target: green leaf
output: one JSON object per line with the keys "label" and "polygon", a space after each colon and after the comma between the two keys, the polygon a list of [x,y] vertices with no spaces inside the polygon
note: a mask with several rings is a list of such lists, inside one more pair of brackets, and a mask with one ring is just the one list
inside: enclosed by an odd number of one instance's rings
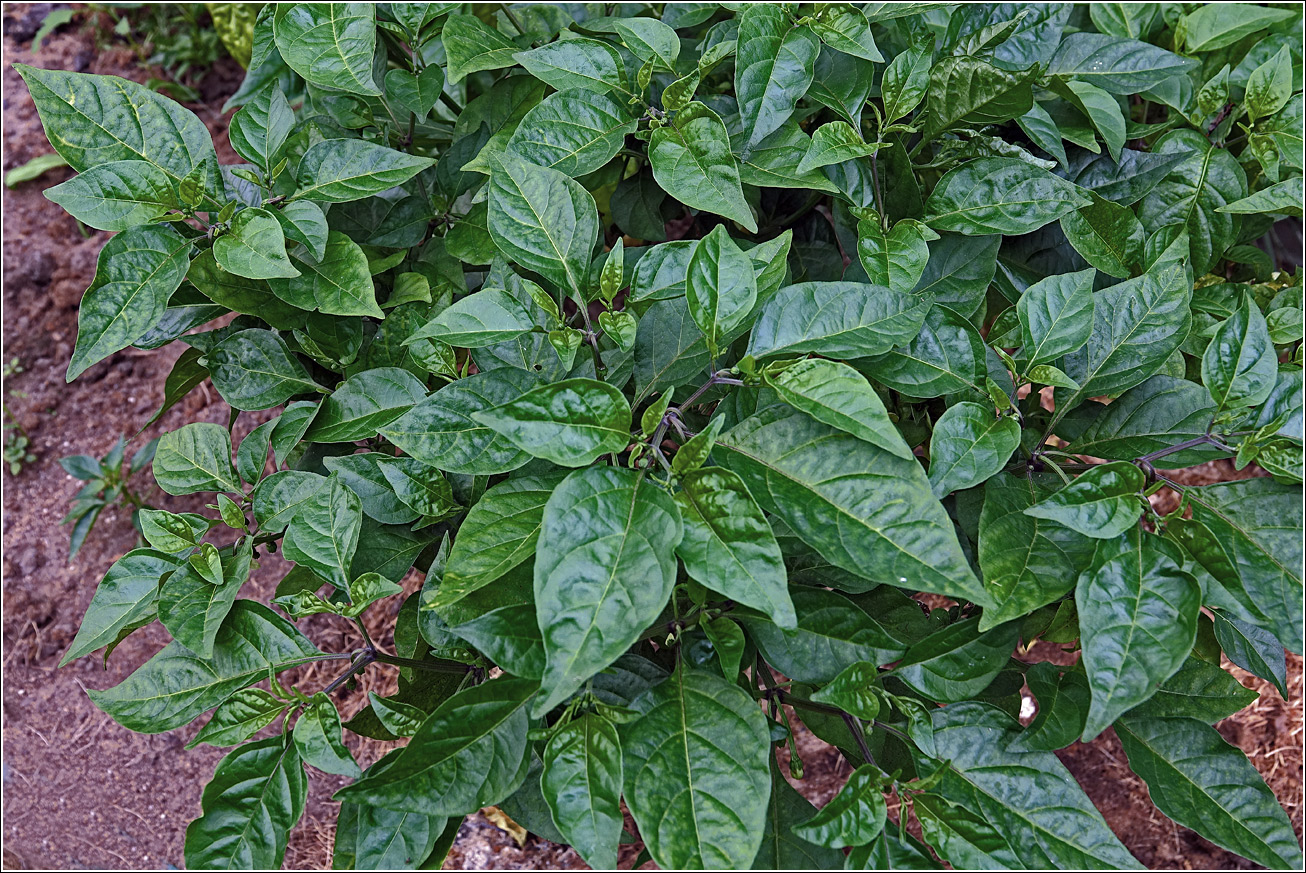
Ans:
{"label": "green leaf", "polygon": [[[1131,389],[1105,406],[1087,404],[1064,421],[1075,424],[1070,448],[1074,453],[1115,460],[1132,459],[1205,434],[1215,410],[1208,391],[1198,384],[1169,376],[1158,375]],[[1159,468],[1185,467],[1212,455],[1200,451],[1175,453],[1153,460],[1153,466]]]}
{"label": "green leaf", "polygon": [[621,744],[616,727],[607,719],[592,713],[586,713],[565,725],[553,735],[543,753],[543,771],[540,778],[542,793],[559,832],[586,862],[596,869],[615,869],[623,821],[619,803],[623,773]]}
{"label": "green leaf", "polygon": [[493,429],[474,420],[473,413],[488,410],[519,397],[535,385],[539,379],[532,373],[512,368],[499,368],[458,380],[433,393],[402,416],[380,430],[381,434],[408,454],[429,465],[448,472],[483,475],[509,472],[529,461],[530,455]]}
{"label": "green leaf", "polygon": [[761,847],[753,861],[752,870],[821,869],[837,869],[844,863],[843,854],[837,850],[818,847],[793,835],[792,826],[808,819],[818,810],[793,788],[780,772],[778,766],[772,761],[771,772],[771,793]]}
{"label": "green leaf", "polygon": [[799,536],[833,564],[867,579],[940,594],[987,605],[990,599],[965,562],[948,518],[931,493],[920,463],[902,458],[795,411],[773,406],[754,415],[721,436],[717,443],[720,461],[738,473],[763,508],[783,519]]}
{"label": "green leaf", "polygon": [[500,154],[489,184],[489,232],[499,250],[510,260],[538,273],[560,288],[566,289],[579,300],[585,299],[591,257],[599,232],[597,208],[591,195],[580,184],[561,172],[532,164],[510,153]]}
{"label": "green leaf", "polygon": [[1201,377],[1219,411],[1260,405],[1271,395],[1277,378],[1278,356],[1261,310],[1249,296],[1244,295],[1241,304],[1216,330],[1202,356]]}
{"label": "green leaf", "polygon": [[252,540],[246,538],[234,551],[233,555],[214,561],[216,574],[203,572],[194,565],[195,558],[172,574],[162,586],[159,594],[158,611],[159,620],[175,639],[202,658],[211,658],[219,629],[235,603],[236,596],[249,575],[252,557]]}
{"label": "green leaf", "polygon": [[187,745],[187,750],[203,744],[225,747],[241,744],[276,720],[287,708],[289,704],[258,688],[247,688],[236,692],[218,706],[206,724]]}
{"label": "green leaf", "polygon": [[333,230],[328,232],[321,259],[295,257],[294,261],[300,267],[300,274],[290,280],[271,282],[272,290],[278,297],[299,308],[319,311],[325,314],[343,316],[367,316],[384,319],[384,314],[376,302],[375,289],[366,254],[360,246],[342,232]]}
{"label": "green leaf", "polygon": [[889,123],[903,117],[915,109],[927,93],[932,65],[932,41],[919,40],[913,43],[890,62],[884,71],[881,90],[884,103],[884,122]]}
{"label": "green leaf", "polygon": [[68,162],[60,155],[56,153],[51,153],[38,156],[6,172],[4,176],[4,183],[6,188],[12,189],[23,183],[37,179],[52,169],[68,166]]}
{"label": "green leaf", "polygon": [[252,493],[252,506],[254,515],[261,529],[268,532],[280,532],[284,530],[304,502],[314,495],[325,483],[327,477],[314,473],[296,470],[277,471],[260,481]]}
{"label": "green leaf", "polygon": [[1178,717],[1193,718],[1212,724],[1235,714],[1257,699],[1259,695],[1245,686],[1218,665],[1190,655],[1175,673],[1162,683],[1148,700],[1131,710],[1128,717]]}
{"label": "green leaf", "polygon": [[880,698],[874,691],[880,677],[876,665],[862,660],[848,666],[824,687],[810,696],[813,701],[836,706],[854,717],[867,721],[875,720],[881,710]]}
{"label": "green leaf", "polygon": [[379,460],[380,470],[390,487],[401,501],[423,517],[430,519],[441,519],[461,510],[453,495],[448,481],[432,468],[412,458],[401,457]]}
{"label": "green leaf", "polygon": [[159,167],[176,186],[200,166],[206,192],[221,192],[216,155],[207,128],[193,112],[139,84],[117,77],[38,69],[18,64],[15,68],[27,84],[42,121],[57,152],[79,173],[112,162],[142,160]]}
{"label": "green leaf", "polygon": [[451,83],[458,83],[471,73],[514,66],[514,57],[521,48],[497,30],[490,27],[471,14],[453,13],[447,17],[440,37],[448,59],[448,78]]}
{"label": "green leaf", "polygon": [[175,191],[166,173],[154,164],[140,160],[125,160],[96,165],[68,181],[45,190],[45,196],[84,224],[101,230],[124,231],[154,221],[180,205]]}
{"label": "green leaf", "polygon": [[671,122],[653,131],[649,148],[649,160],[655,180],[668,194],[690,207],[719,215],[737,222],[752,233],[758,229],[740,183],[740,169],[732,153],[729,135],[720,117],[703,103],[692,102],[674,116]]}
{"label": "green leaf", "polygon": [[322,465],[328,473],[338,473],[343,485],[359,497],[362,512],[367,516],[383,524],[409,524],[417,520],[418,514],[406,505],[393,490],[381,469],[382,465],[393,458],[388,454],[376,452],[366,452],[336,457],[323,458]]}
{"label": "green leaf", "polygon": [[1119,36],[1082,32],[1069,34],[1062,40],[1048,67],[1048,74],[1067,80],[1072,79],[1089,84],[1113,94],[1128,95],[1151,89],[1171,78],[1197,69],[1196,61],[1134,39],[1123,39]]}
{"label": "green leaf", "polygon": [[627,47],[642,61],[653,61],[656,69],[672,72],[676,72],[676,63],[680,50],[680,40],[674,29],[663,22],[655,19],[642,17],[632,17],[623,19],[614,19],[612,25]]}
{"label": "green leaf", "polygon": [[789,14],[777,5],[759,4],[744,8],[739,17],[739,31],[735,70],[735,86],[744,133],[743,154],[747,153],[788,119],[811,83],[820,42],[808,26],[794,26]]}
{"label": "green leaf", "polygon": [[438,610],[451,605],[471,593],[495,581],[534,555],[546,504],[559,480],[559,476],[523,476],[510,479],[491,488],[469,510],[450,551],[443,579],[429,606]]}
{"label": "green leaf", "polygon": [[1072,589],[1080,572],[1086,569],[1093,556],[1096,541],[1054,521],[1025,514],[1025,510],[1052,493],[1061,485],[1061,480],[1049,474],[1034,478],[1013,474],[1000,474],[985,483],[983,507],[979,516],[977,558],[986,587],[997,607],[985,611],[980,622],[983,630],[1023,616],[1058,600]]}
{"label": "green leaf", "polygon": [[597,40],[574,38],[554,42],[514,55],[515,60],[535,77],[559,90],[581,89],[600,94],[616,89],[625,92],[623,85],[626,81],[625,67],[616,49]]}
{"label": "green leaf", "polygon": [[547,660],[541,695],[532,710],[542,716],[577,690],[586,680],[616,660],[658,616],[672,592],[676,566],[674,550],[684,534],[680,516],[672,497],[635,472],[607,467],[589,467],[575,471],[555,489],[546,504],[536,552],[534,575],[538,621],[544,636]]}
{"label": "green leaf", "polygon": [[643,714],[621,730],[625,798],[652,858],[664,869],[698,867],[742,869],[751,863],[760,847],[770,794],[770,743],[766,720],[752,698],[738,686],[712,674],[688,669],[682,661],[673,675],[640,696],[632,706]]}
{"label": "green leaf", "polygon": [[1164,266],[1094,294],[1093,326],[1086,345],[1066,357],[1062,369],[1082,387],[1067,400],[1065,408],[1073,408],[1083,398],[1120,392],[1139,384],[1155,373],[1188,335],[1191,319],[1190,306],[1191,288],[1181,265]]}
{"label": "green leaf", "polygon": [[423,170],[434,165],[434,159],[411,155],[360,139],[327,139],[310,146],[300,161],[296,173],[298,188],[294,198],[334,203],[358,200],[390,189],[407,181]]}
{"label": "green leaf", "polygon": [[418,123],[424,121],[441,96],[445,82],[443,68],[432,64],[418,74],[403,70],[388,70],[385,76],[385,89],[387,97],[403,109],[407,109]]}
{"label": "green leaf", "polygon": [[[788,630],[758,616],[744,611],[739,617],[752,640],[770,665],[795,681],[830,683],[844,670],[864,661],[875,664],[886,664],[900,658],[907,650],[907,643],[899,639],[848,597],[833,591],[796,585],[791,594],[797,618],[797,628]],[[915,617],[920,618],[920,611],[916,610]]]}
{"label": "green leaf", "polygon": [[880,354],[909,341],[919,333],[930,303],[912,294],[878,286],[848,282],[808,282],[781,288],[763,306],[758,315],[750,338],[748,353],[757,358],[804,353],[816,353],[830,358],[863,357]]}
{"label": "green leaf", "polygon": [[1089,192],[1092,203],[1062,217],[1059,224],[1070,243],[1088,263],[1105,273],[1117,278],[1126,278],[1139,271],[1142,265],[1145,236],[1142,225],[1130,209]]}
{"label": "green leaf", "polygon": [[612,385],[591,379],[570,379],[540,386],[502,405],[471,415],[474,420],[491,428],[528,453],[563,466],[578,467],[593,463],[600,455],[623,451],[630,441],[631,415],[630,406],[623,394]]}
{"label": "green leaf", "polygon": [[887,233],[876,214],[857,221],[857,255],[871,283],[900,291],[916,290],[931,256],[927,242],[939,237],[924,224],[913,219],[904,219],[895,223]]}
{"label": "green leaf", "polygon": [[370,4],[358,3],[311,4],[278,8],[274,16],[274,30],[277,50],[286,64],[310,83],[319,87],[356,94],[380,96],[382,92],[373,79],[373,58],[376,48],[375,9]]}
{"label": "green leaf", "polygon": [[1221,846],[1267,867],[1293,869],[1302,863],[1301,851],[1286,814],[1255,768],[1240,750],[1228,744],[1215,729],[1193,718],[1140,718],[1128,717],[1115,726],[1131,768],[1146,781],[1152,801],[1165,815]]}
{"label": "green leaf", "polygon": [[[1302,178],[1284,180],[1254,193],[1244,198],[1217,208],[1215,212],[1239,214],[1278,213],[1300,217],[1304,198]],[[48,189],[47,196],[53,191],[58,189]]]}
{"label": "green leaf", "polygon": [[1021,330],[1022,356],[1033,365],[1053,361],[1080,348],[1090,339],[1094,321],[1094,297],[1092,291],[1094,271],[1090,270],[1048,277],[1029,286],[1016,303]]}
{"label": "green leaf", "polygon": [[980,59],[968,57],[942,57],[930,68],[925,109],[927,114],[923,136],[928,142],[944,131],[957,127],[978,127],[1022,117],[1032,106],[1032,91],[1027,74],[1003,71]]}
{"label": "green leaf", "polygon": [[235,275],[253,279],[286,278],[299,276],[300,272],[291,262],[286,252],[284,234],[281,225],[269,211],[261,208],[247,208],[237,213],[231,222],[229,230],[214,241],[213,252],[219,266]]}
{"label": "green leaf", "polygon": [[847,122],[840,120],[825,123],[813,133],[811,145],[799,164],[797,172],[801,174],[829,165],[872,156],[878,151],[882,144],[877,142],[866,143],[858,132]]}
{"label": "green leaf", "polygon": [[991,406],[965,401],[950,406],[935,424],[930,446],[929,477],[933,494],[940,499],[948,494],[976,486],[998,474],[1006,464],[1020,443],[1020,425],[1014,418],[995,415]]}
{"label": "green leaf", "polygon": [[855,770],[841,789],[815,816],[792,827],[793,833],[816,845],[828,848],[867,845],[884,829],[887,816],[887,809],[881,786],[883,777],[875,765],[867,764]]}
{"label": "green leaf", "polygon": [[1141,492],[1146,483],[1145,473],[1132,463],[1120,461],[1093,466],[1060,490],[1024,511],[1027,516],[1055,521],[1094,539],[1111,540],[1135,527],[1143,509]]}
{"label": "green leaf", "polygon": [[179,565],[175,558],[149,549],[136,549],[128,553],[114,563],[99,583],[82,619],[76,636],[60,661],[59,667],[117,641],[121,632],[153,617],[162,576],[177,569]]}
{"label": "green leaf", "polygon": [[1257,478],[1184,490],[1191,504],[1194,518],[1208,526],[1215,538],[1225,549],[1240,579],[1242,590],[1234,594],[1244,604],[1267,618],[1263,626],[1281,640],[1290,651],[1302,650],[1302,582],[1303,548],[1299,532],[1302,518],[1301,487],[1282,486],[1267,478]]}
{"label": "green leaf", "polygon": [[233,149],[242,157],[258,166],[269,175],[280,159],[287,141],[295,125],[295,115],[280,87],[271,87],[254,95],[232,118],[228,132]]}
{"label": "green leaf", "polygon": [[983,383],[987,355],[983,338],[970,322],[957,312],[941,305],[928,307],[928,301],[923,301],[926,312],[923,324],[907,344],[865,362],[861,370],[875,380],[909,397],[929,398],[957,392],[988,396]]}
{"label": "green leaf", "polygon": [[1246,174],[1229,151],[1214,146],[1202,134],[1192,130],[1175,130],[1163,136],[1152,149],[1154,154],[1183,156],[1146,198],[1139,202],[1138,217],[1149,235],[1168,225],[1181,224],[1187,230],[1193,270],[1199,274],[1208,272],[1235,240],[1237,224],[1233,215],[1219,211],[1221,207],[1244,198],[1247,194]]}
{"label": "green leaf", "polygon": [[1090,202],[1087,196],[1075,185],[1017,158],[989,157],[969,161],[951,170],[938,182],[926,203],[926,223],[936,230],[946,230],[966,234],[1021,234],[1033,231]]}
{"label": "green leaf", "polygon": [[1221,649],[1231,662],[1253,674],[1272,683],[1284,700],[1288,698],[1285,654],[1283,646],[1274,635],[1252,624],[1228,617],[1222,612],[1214,612],[1214,632]]}
{"label": "green leaf", "polygon": [[[430,859],[446,827],[446,821],[456,825],[460,820],[427,816],[346,802],[341,805],[337,823],[332,862],[334,869],[387,870],[416,869]],[[395,749],[369,768],[369,773],[381,772],[392,764],[401,750]],[[371,695],[374,702],[381,699]]]}
{"label": "green leaf", "polygon": [[1076,669],[1068,669],[1061,673],[1056,665],[1044,662],[1032,665],[1026,673],[1026,683],[1038,702],[1038,712],[1035,718],[1022,733],[1011,741],[1008,748],[1017,751],[1055,751],[1066,747],[1077,741],[1082,733],[1090,702],[1090,690],[1084,673]]}
{"label": "green leaf", "polygon": [[177,495],[208,491],[240,492],[241,488],[231,460],[232,449],[229,433],[219,425],[208,423],[190,423],[177,430],[165,434],[160,438],[153,462],[153,474],[156,484],[167,493]]}
{"label": "green leaf", "polygon": [[325,443],[354,441],[371,437],[426,397],[425,385],[406,370],[393,367],[379,367],[352,375],[324,400],[303,437],[306,441]]}
{"label": "green leaf", "polygon": [[962,807],[981,822],[991,822],[1004,854],[1014,861],[1008,865],[1032,868],[1141,868],[1107,826],[1102,817],[1067,770],[1051,752],[1013,750],[1002,738],[1018,736],[1019,726],[1015,719],[989,704],[978,701],[964,701],[931,711],[937,760],[951,762],[934,791]]}
{"label": "green leaf", "polygon": [[170,643],[120,684],[106,691],[88,690],[93,703],[124,727],[143,733],[159,733],[185,725],[241,688],[267,677],[270,671],[277,672],[313,659],[321,654],[294,626],[262,605],[249,600],[238,600],[219,630],[212,658],[200,658],[178,642]]}
{"label": "green leaf", "polygon": [[1210,52],[1233,44],[1244,37],[1295,16],[1295,10],[1263,7],[1250,4],[1228,4],[1211,7],[1200,7],[1185,17],[1187,50],[1191,52]]}
{"label": "green leaf", "polygon": [[787,585],[787,577],[782,555],[769,523],[739,477],[728,470],[709,466],[683,475],[676,498],[684,524],[684,536],[676,550],[691,578],[728,598],[765,613],[781,628],[795,628],[796,618]]}
{"label": "green leaf", "polygon": [[208,365],[213,385],[227,403],[238,410],[259,410],[279,405],[299,394],[316,392],[319,387],[279,335],[272,330],[250,329],[231,334],[208,353]]}
{"label": "green leaf", "polygon": [[343,743],[340,717],[335,705],[325,693],[317,692],[305,707],[293,728],[293,740],[303,762],[327,773],[358,779],[362,772]]}
{"label": "green leaf", "polygon": [[798,361],[773,375],[769,372],[764,373],[767,382],[786,403],[826,424],[844,431],[904,459],[914,459],[914,454],[890,419],[879,395],[856,370],[843,363],[824,359],[812,358]]}
{"label": "green leaf", "polygon": [[824,43],[842,52],[872,62],[883,63],[884,59],[876,46],[866,17],[861,10],[849,4],[835,4],[825,8],[824,15],[819,15],[812,25],[814,31]]}
{"label": "green leaf", "polygon": [[1082,576],[1075,592],[1083,650],[1082,659],[1093,696],[1083,733],[1084,741],[1092,739],[1124,713],[1151,697],[1157,686],[1177,671],[1193,646],[1202,591],[1196,580],[1184,571],[1160,538],[1136,530],[1123,538],[1100,545],[1093,567]]}
{"label": "green leaf", "polygon": [[718,225],[695,245],[687,267],[685,286],[690,314],[706,338],[709,350],[714,354],[720,346],[721,338],[735,330],[753,309],[757,299],[757,285],[752,262],[729,236],[724,225]]}
{"label": "green leaf", "polygon": [[533,681],[502,677],[460,691],[435,709],[391,765],[382,771],[372,770],[361,779],[335,793],[336,800],[432,816],[460,816],[502,800],[515,791],[525,774],[528,721],[527,707],[539,684]]}
{"label": "green leaf", "polygon": [[497,288],[484,288],[455,302],[409,337],[406,342],[411,343],[424,338],[435,339],[451,346],[466,348],[478,348],[513,339],[536,328],[535,320],[527,306],[509,291]]}
{"label": "green leaf", "polygon": [[973,618],[957,622],[934,632],[912,644],[895,669],[895,675],[914,690],[928,698],[943,703],[955,703],[977,695],[990,685],[1009,660],[1017,642],[1019,628],[1014,621],[983,631],[979,629],[979,618]]}
{"label": "green leaf", "polygon": [[295,745],[282,735],[241,746],[219,762],[213,778],[205,787],[201,801],[202,815],[187,826],[184,849],[186,866],[192,869],[240,869],[279,868],[283,860],[290,831],[302,816],[306,800],[307,782]]}
{"label": "green leaf", "polygon": [[980,307],[997,270],[997,254],[1003,238],[997,235],[978,236],[944,233],[929,246],[929,257],[915,290],[917,294],[962,313],[971,313]]}
{"label": "green leaf", "polygon": [[310,570],[342,590],[347,589],[351,576],[350,567],[358,542],[362,519],[361,503],[358,496],[345,485],[339,473],[332,473],[325,483],[300,504],[291,519],[282,545],[285,558]]}
{"label": "green leaf", "polygon": [[625,137],[635,132],[638,122],[620,101],[609,95],[598,95],[586,89],[572,89],[552,94],[528,112],[505,146],[506,150],[519,156],[529,163],[555,170],[574,178],[596,171],[611,160],[624,144]]}

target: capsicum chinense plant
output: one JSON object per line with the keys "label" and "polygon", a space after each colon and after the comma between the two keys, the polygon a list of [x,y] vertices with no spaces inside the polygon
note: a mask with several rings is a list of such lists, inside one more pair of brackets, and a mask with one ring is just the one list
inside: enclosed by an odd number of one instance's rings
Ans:
{"label": "capsicum chinense plant", "polygon": [[[123,79],[20,67],[53,146],[79,174],[46,193],[83,223],[110,233],[82,306],[69,380],[121,349],[186,345],[164,387],[166,408],[207,379],[248,429],[196,421],[161,436],[152,475],[169,495],[213,494],[209,513],[143,512],[146,541],[108,569],[65,660],[86,656],[157,619],[174,640],[118,686],[89,693],[124,728],[161,733],[211,715],[192,741],[228,747],[185,838],[189,867],[278,867],[315,771],[343,776],[334,863],[364,869],[439,865],[465,815],[490,805],[598,867],[616,866],[627,807],[649,856],[663,867],[1139,867],[1053,752],[1113,730],[1161,813],[1258,865],[1300,869],[1303,857],[1286,814],[1252,765],[1211,726],[1257,697],[1221,666],[1223,657],[1285,691],[1285,653],[1302,644],[1302,285],[1274,225],[1303,211],[1302,10],[1295,4],[266,4],[254,26],[248,76],[228,104],[237,165],[220,165],[208,131],[188,109]],[[847,785],[820,811],[796,792],[795,716],[853,765]],[[341,716],[337,691],[361,671],[399,669],[397,689]],[[256,559],[272,550],[294,564],[265,604],[245,584]],[[322,651],[306,631],[336,622],[361,629],[357,651]],[[1244,475],[1219,484],[1187,485],[1181,469],[1225,457]],[[341,733],[408,742],[361,768]],[[278,674],[321,661],[334,682]],[[1019,720],[1024,688],[1038,716]]]}

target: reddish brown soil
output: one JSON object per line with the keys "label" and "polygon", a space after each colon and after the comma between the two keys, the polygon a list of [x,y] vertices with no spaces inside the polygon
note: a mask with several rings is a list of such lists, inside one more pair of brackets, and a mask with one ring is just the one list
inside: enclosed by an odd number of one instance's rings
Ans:
{"label": "reddish brown soil", "polygon": [[[210,747],[182,751],[197,727],[151,736],[128,733],[89,703],[84,689],[111,687],[168,641],[158,625],[133,635],[116,650],[105,671],[92,657],[57,670],[100,577],[117,558],[138,544],[128,516],[118,512],[102,517],[75,562],[67,561],[67,529],[58,525],[79,485],[58,466],[58,457],[75,453],[104,454],[122,432],[132,436],[160,401],[162,382],[180,349],[120,353],[97,365],[69,387],[62,378],[75,338],[77,305],[107,234],[82,238],[74,221],[40,194],[43,189],[72,175],[64,168],[3,194],[3,360],[19,359],[24,371],[5,382],[11,405],[38,458],[16,477],[3,472],[3,863],[9,868],[181,867],[185,824],[199,813],[199,796],[222,752]],[[1157,814],[1110,734],[1090,744],[1073,746],[1061,756],[1132,852],[1151,867],[1238,868],[1248,865]],[[5,6],[3,145],[6,171],[50,150],[13,62],[146,79],[126,51],[99,52],[76,27],[49,37],[37,58],[29,53],[30,28],[18,43],[8,33],[25,8],[16,4]],[[1236,675],[1263,694],[1254,706],[1219,725],[1224,736],[1249,753],[1301,831],[1301,658],[1290,658],[1291,706],[1253,676]],[[446,868],[583,868],[574,852],[531,835],[520,849],[509,835],[478,814],[465,822]],[[305,817],[291,838],[286,867],[329,869],[336,805],[328,798],[344,780],[313,771]],[[850,771],[840,755],[798,726],[800,747],[808,775],[797,787],[820,805],[835,794]],[[234,161],[217,108],[239,82],[240,70],[226,60],[200,83],[206,103],[192,107],[215,133],[221,159]],[[142,440],[192,421],[225,422],[229,411],[211,390],[199,389],[171,411]],[[324,649],[347,650],[359,644],[352,631],[318,616],[302,625]],[[263,558],[244,594],[266,598],[286,567],[278,557]],[[346,716],[364,705],[369,687],[384,693],[394,676],[376,669],[342,699]],[[172,510],[201,510],[201,501],[172,498],[149,487],[147,500]],[[367,766],[389,746],[349,736],[361,764]],[[332,675],[304,670],[292,679],[311,693]],[[633,862],[637,849],[623,848],[622,867]],[[244,415],[237,429],[243,432],[258,422]],[[381,615],[376,632],[393,622]],[[1232,472],[1218,469],[1212,481]]]}

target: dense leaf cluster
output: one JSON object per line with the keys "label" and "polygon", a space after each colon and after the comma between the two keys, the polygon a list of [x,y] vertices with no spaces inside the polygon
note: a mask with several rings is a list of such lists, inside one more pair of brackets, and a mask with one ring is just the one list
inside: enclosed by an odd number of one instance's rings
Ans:
{"label": "dense leaf cluster", "polygon": [[[65,661],[90,654],[157,618],[174,641],[95,703],[128,729],[159,733],[213,712],[194,742],[238,747],[221,762],[185,839],[190,867],[277,867],[305,801],[305,765],[354,780],[341,790],[336,865],[387,869],[439,862],[464,815],[491,804],[602,868],[616,865],[624,799],[650,856],[664,867],[833,867],[917,867],[1131,867],[1137,864],[1052,752],[1112,727],[1161,812],[1260,865],[1297,868],[1303,859],[1285,813],[1250,763],[1210,726],[1255,698],[1220,666],[1222,656],[1284,689],[1284,648],[1302,652],[1302,283],[1265,252],[1275,220],[1303,211],[1301,9],[1223,4],[423,4],[268,4],[260,14],[229,140],[246,164],[220,166],[207,130],[188,110],[129,81],[21,67],[53,146],[79,174],[47,195],[109,238],[82,306],[69,380],[120,349],[187,345],[165,385],[165,410],[206,379],[239,416],[270,409],[233,450],[230,427],[193,422],[159,439],[152,473],[168,494],[216,493],[213,515],[142,511],[146,541],[108,570]],[[789,786],[772,751],[793,741],[788,706],[855,766],[846,787],[819,812]],[[362,771],[345,746],[332,691],[374,663],[401,667],[396,695],[376,697],[343,728],[409,743]],[[295,624],[312,613],[357,623],[368,608],[395,615],[393,651],[322,652]],[[276,548],[293,564],[269,605],[238,597],[259,551]],[[1190,488],[1170,471],[1225,456],[1270,474]],[[284,688],[277,673],[322,659],[340,661],[341,677],[324,689]],[[924,844],[886,817],[889,790],[915,810]],[[1071,666],[1029,657],[1040,640],[1079,652]],[[1039,706],[1027,727],[1017,719],[1026,685]],[[1164,515],[1147,498],[1164,488],[1178,498]]]}

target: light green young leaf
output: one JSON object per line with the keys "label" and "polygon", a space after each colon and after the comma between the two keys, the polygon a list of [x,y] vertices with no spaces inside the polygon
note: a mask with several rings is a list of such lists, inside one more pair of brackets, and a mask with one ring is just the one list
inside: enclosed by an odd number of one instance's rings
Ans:
{"label": "light green young leaf", "polygon": [[376,47],[375,8],[369,4],[359,3],[285,5],[277,9],[274,18],[276,46],[282,58],[290,68],[316,86],[355,94],[379,96],[382,92],[373,79],[373,57]]}
{"label": "light green young leaf", "polygon": [[204,491],[223,491],[237,493],[241,491],[239,480],[232,465],[232,449],[230,436],[226,429],[216,424],[200,422],[188,424],[177,430],[164,434],[159,440],[153,462],[153,475],[158,486],[168,494],[181,495]]}
{"label": "light green young leaf", "polygon": [[844,363],[817,358],[810,358],[796,362],[773,375],[767,371],[764,375],[768,383],[785,402],[818,420],[851,434],[905,459],[913,459],[914,455],[898,430],[891,421],[880,397],[861,374]]}
{"label": "light green young leaf", "polygon": [[630,441],[631,411],[625,396],[611,384],[589,379],[571,379],[540,386],[500,406],[471,414],[474,420],[491,428],[525,451],[563,466],[587,466],[602,455],[622,451]]}
{"label": "light green young leaf", "polygon": [[232,274],[252,279],[286,278],[299,276],[300,272],[291,262],[286,252],[284,235],[281,225],[269,211],[261,208],[248,208],[238,212],[231,222],[228,230],[214,241],[213,252],[219,266]]}
{"label": "light green young leaf", "polygon": [[991,157],[969,161],[948,172],[936,185],[927,202],[925,222],[935,229],[968,234],[998,233],[1011,235],[1031,232],[1090,202],[1087,196],[1077,186],[1019,159],[1002,157]]}
{"label": "light green young leaf", "polygon": [[623,772],[621,744],[616,727],[604,717],[591,713],[585,713],[556,732],[544,750],[541,789],[554,823],[570,845],[595,869],[615,869],[623,821],[620,806],[620,798]]}
{"label": "light green young leaf", "polygon": [[950,406],[936,422],[931,440],[929,477],[934,495],[940,499],[950,493],[976,486],[998,474],[1010,459],[1020,441],[1020,425],[1014,418],[995,415],[991,406],[964,401]]}
{"label": "light green young leaf", "polygon": [[361,771],[349,750],[344,746],[340,716],[335,705],[325,693],[317,692],[300,715],[293,728],[293,741],[304,763],[308,764],[323,772],[357,779],[361,775]]}
{"label": "light green young leaf", "polygon": [[46,189],[44,195],[80,221],[97,230],[123,231],[152,222],[180,205],[176,192],[166,173],[152,162],[139,160],[125,160],[96,165],[66,182]]}
{"label": "light green young leaf", "polygon": [[649,149],[649,161],[656,181],[669,194],[688,206],[734,220],[751,232],[756,232],[757,226],[740,184],[740,169],[731,150],[729,134],[720,117],[703,103],[692,102],[673,117],[671,122],[653,131]]}
{"label": "light green young leaf", "polygon": [[422,339],[435,339],[451,346],[466,348],[478,348],[513,339],[536,328],[535,321],[525,304],[510,292],[497,288],[484,288],[459,300],[443,310],[436,317],[407,338],[406,345]]}
{"label": "light green young leaf", "polygon": [[729,236],[724,225],[718,225],[695,245],[687,267],[685,286],[690,314],[706,338],[708,348],[715,356],[723,337],[733,332],[753,309],[757,298],[757,285],[752,261]]}

